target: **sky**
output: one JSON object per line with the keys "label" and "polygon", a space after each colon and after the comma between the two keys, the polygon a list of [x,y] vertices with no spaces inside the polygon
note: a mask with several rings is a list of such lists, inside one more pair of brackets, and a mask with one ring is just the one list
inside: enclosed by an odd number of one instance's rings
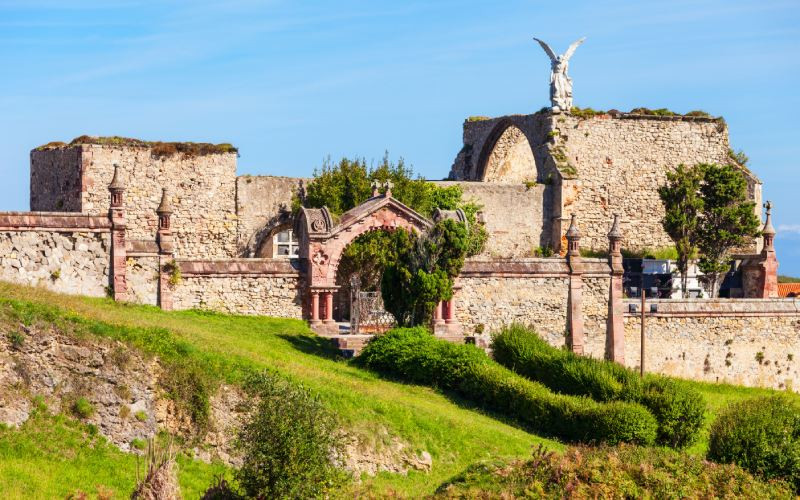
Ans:
{"label": "sky", "polygon": [[576,105],[598,109],[667,108],[680,112],[700,109],[727,119],[732,145],[750,156],[750,168],[764,181],[764,198],[773,201],[780,273],[800,276],[800,127],[800,0],[714,1],[406,1],[171,1],[0,0],[0,210],[28,210],[29,151],[37,145],[84,135],[115,135],[165,141],[230,142],[240,148],[239,174],[309,176],[326,158],[359,157],[377,161],[388,151],[391,158],[403,158],[427,179],[445,178],[461,144],[462,121],[470,115],[529,114],[548,104],[549,61],[532,36],[544,39],[560,54],[575,38],[588,37],[570,61]]}

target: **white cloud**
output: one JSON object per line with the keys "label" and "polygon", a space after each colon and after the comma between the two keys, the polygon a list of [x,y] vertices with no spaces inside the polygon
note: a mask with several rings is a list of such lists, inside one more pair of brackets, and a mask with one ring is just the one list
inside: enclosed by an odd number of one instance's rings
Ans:
{"label": "white cloud", "polygon": [[800,234],[800,224],[779,224],[776,230],[778,234],[783,233],[791,233]]}

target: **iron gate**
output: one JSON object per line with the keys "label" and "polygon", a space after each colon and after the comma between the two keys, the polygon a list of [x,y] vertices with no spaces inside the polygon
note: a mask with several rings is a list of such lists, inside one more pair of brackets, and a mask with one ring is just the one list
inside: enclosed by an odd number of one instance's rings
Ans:
{"label": "iron gate", "polygon": [[351,312],[350,317],[352,334],[361,334],[382,333],[392,328],[395,324],[394,317],[389,313],[385,311],[381,293],[379,292],[365,292],[361,291],[357,280],[351,280]]}

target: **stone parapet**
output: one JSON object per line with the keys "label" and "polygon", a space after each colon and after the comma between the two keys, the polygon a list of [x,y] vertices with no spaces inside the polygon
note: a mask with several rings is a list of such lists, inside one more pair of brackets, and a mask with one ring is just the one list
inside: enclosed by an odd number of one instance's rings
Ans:
{"label": "stone parapet", "polygon": [[0,212],[0,230],[24,231],[29,230],[49,230],[56,231],[60,230],[71,231],[102,232],[111,230],[111,222],[107,216],[95,216],[76,213],[52,212]]}
{"label": "stone parapet", "polygon": [[[656,306],[657,312],[653,313],[647,312],[648,317],[713,317],[728,316],[739,317],[762,316],[797,316],[800,320],[800,300],[794,299],[779,299],[647,299],[646,304]],[[630,305],[634,305],[638,308],[640,304],[640,299],[625,299],[625,317],[638,317],[640,312],[631,312]]]}
{"label": "stone parapet", "polygon": [[263,275],[277,277],[299,278],[302,274],[299,268],[299,264],[293,264],[290,260],[272,259],[226,259],[222,260],[176,259],[177,264],[182,276],[226,276]]}

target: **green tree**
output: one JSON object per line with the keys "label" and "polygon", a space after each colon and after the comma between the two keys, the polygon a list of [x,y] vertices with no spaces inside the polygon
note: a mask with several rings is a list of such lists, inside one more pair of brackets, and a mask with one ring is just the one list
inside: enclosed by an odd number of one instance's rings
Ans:
{"label": "green tree", "polygon": [[748,200],[746,179],[738,169],[729,165],[701,164],[696,167],[702,169],[703,179],[700,189],[703,206],[701,222],[699,227],[698,246],[701,256],[698,267],[707,277],[710,287],[712,298],[717,296],[721,275],[729,269],[729,258],[731,250],[745,243],[747,239],[759,235],[760,220],[755,213],[755,203]]}
{"label": "green tree", "polygon": [[703,207],[703,200],[700,194],[700,189],[703,178],[703,171],[697,166],[688,168],[681,163],[675,171],[667,173],[667,184],[660,187],[658,192],[665,209],[665,213],[662,223],[664,229],[674,242],[677,253],[677,264],[681,277],[681,287],[684,298],[688,297],[688,269],[690,260],[696,255],[700,220]]}
{"label": "green tree", "polygon": [[439,222],[426,234],[422,236],[408,234],[408,244],[399,248],[397,260],[386,267],[383,276],[381,286],[382,295],[386,309],[393,315],[400,326],[426,325],[430,321],[433,309],[439,301],[452,299],[454,278],[461,272],[469,246],[469,234],[464,224],[451,220],[444,220]]}

